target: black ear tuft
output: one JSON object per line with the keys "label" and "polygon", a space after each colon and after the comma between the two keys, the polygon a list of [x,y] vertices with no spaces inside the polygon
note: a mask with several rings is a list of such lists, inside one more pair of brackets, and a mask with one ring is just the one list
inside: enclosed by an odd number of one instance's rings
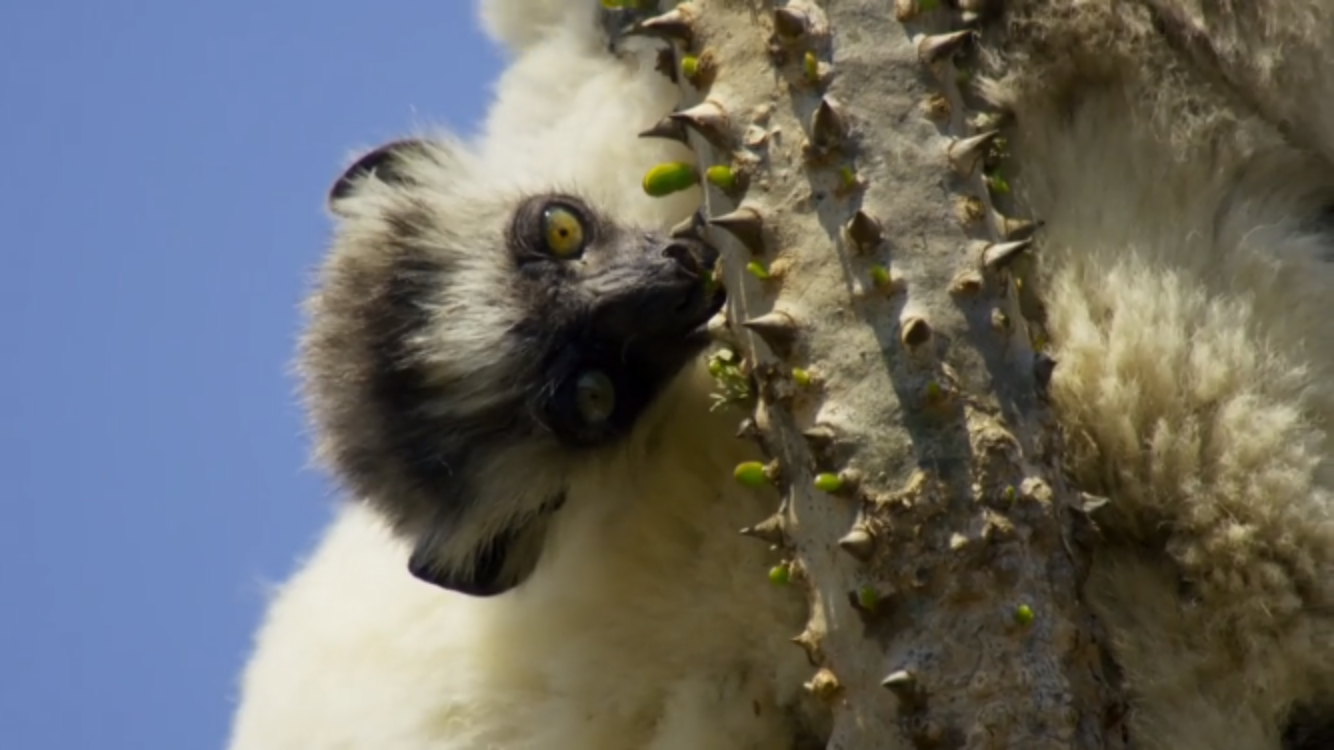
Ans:
{"label": "black ear tuft", "polygon": [[336,202],[352,195],[362,179],[372,174],[381,181],[392,184],[409,184],[413,182],[410,172],[404,167],[411,159],[428,156],[430,145],[418,139],[403,139],[390,142],[375,149],[360,157],[344,171],[329,190],[327,201],[331,208]]}

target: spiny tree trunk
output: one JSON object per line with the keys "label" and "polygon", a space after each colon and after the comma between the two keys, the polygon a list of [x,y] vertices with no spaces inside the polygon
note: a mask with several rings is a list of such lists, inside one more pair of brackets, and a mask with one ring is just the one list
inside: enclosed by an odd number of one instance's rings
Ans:
{"label": "spiny tree trunk", "polygon": [[1061,480],[1061,442],[1041,394],[1051,364],[1035,352],[1011,273],[1032,225],[995,210],[982,167],[1000,145],[960,94],[954,57],[971,42],[969,2],[961,13],[930,1],[842,0],[827,3],[693,0],[643,24],[641,31],[673,40],[683,96],[679,109],[655,128],[656,135],[687,138],[709,183],[700,218],[677,231],[702,233],[724,251],[723,273],[730,297],[726,330],[755,378],[758,406],[743,426],[773,459],[766,467],[738,467],[738,478],[773,481],[784,496],[782,508],[747,532],[786,550],[792,579],[809,591],[810,619],[799,639],[814,664],[807,689],[833,707],[832,749],[913,747],[1091,748],[1120,746],[1120,696],[1104,666],[1096,625],[1078,595],[1089,560],[1080,546],[1080,497]]}

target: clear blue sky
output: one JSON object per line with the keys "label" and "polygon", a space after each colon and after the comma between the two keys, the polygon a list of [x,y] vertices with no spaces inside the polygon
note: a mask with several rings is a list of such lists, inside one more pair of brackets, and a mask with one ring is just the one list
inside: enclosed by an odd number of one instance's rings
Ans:
{"label": "clear blue sky", "polygon": [[0,185],[0,394],[0,487],[0,746],[8,750],[208,750],[222,747],[232,708],[234,680],[259,616],[262,585],[285,574],[325,521],[334,492],[308,462],[308,443],[288,372],[301,298],[328,231],[322,198],[348,150],[386,140],[420,122],[441,122],[470,133],[480,120],[501,62],[474,22],[474,0],[192,3],[163,0],[44,0],[0,5],[0,131],[5,169]]}

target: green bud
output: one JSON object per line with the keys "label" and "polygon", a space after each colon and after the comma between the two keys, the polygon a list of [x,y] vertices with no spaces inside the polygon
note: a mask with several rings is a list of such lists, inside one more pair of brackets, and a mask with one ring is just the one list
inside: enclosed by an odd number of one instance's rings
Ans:
{"label": "green bud", "polygon": [[812,382],[812,376],[808,371],[800,368],[794,368],[792,371],[792,377],[794,382],[799,386],[804,388],[810,386]]}
{"label": "green bud", "polygon": [[695,79],[699,71],[699,59],[696,55],[684,55],[681,61],[681,70],[682,74],[686,79],[691,80]]}
{"label": "green bud", "polygon": [[736,185],[736,176],[732,169],[725,165],[714,165],[706,170],[705,176],[707,181],[724,191],[731,191],[735,189]]}
{"label": "green bud", "polygon": [[818,82],[819,78],[819,62],[814,52],[809,51],[805,53],[803,60],[803,69],[805,77],[812,82]]}
{"label": "green bud", "polygon": [[872,281],[877,287],[885,287],[889,285],[892,279],[890,272],[887,268],[882,265],[876,264],[871,266],[869,273]]}
{"label": "green bud", "polygon": [[749,261],[746,266],[747,271],[761,281],[770,279],[770,275],[767,269],[761,261]]}
{"label": "green bud", "polygon": [[1014,617],[1016,623],[1022,626],[1028,626],[1035,620],[1035,614],[1030,606],[1026,604],[1020,604],[1015,608]]}
{"label": "green bud", "polygon": [[874,610],[878,602],[879,596],[875,588],[869,585],[863,585],[858,590],[857,595],[860,606],[865,610],[870,611]]}
{"label": "green bud", "polygon": [[819,490],[828,493],[834,493],[840,490],[843,486],[843,481],[837,474],[825,472],[817,474],[814,480],[814,486]]}
{"label": "green bud", "polygon": [[770,582],[776,585],[786,585],[790,582],[791,574],[790,565],[786,563],[782,563],[771,568],[768,574]]}
{"label": "green bud", "polygon": [[734,478],[739,482],[744,485],[752,487],[759,487],[765,485],[768,481],[768,476],[764,464],[755,461],[739,464],[734,471]]}
{"label": "green bud", "polygon": [[683,162],[668,162],[656,166],[649,170],[643,178],[643,189],[649,196],[660,197],[687,189],[698,182],[698,175],[693,165]]}
{"label": "green bud", "polygon": [[839,177],[842,188],[846,190],[851,190],[857,187],[858,182],[855,170],[850,165],[842,165],[839,170]]}

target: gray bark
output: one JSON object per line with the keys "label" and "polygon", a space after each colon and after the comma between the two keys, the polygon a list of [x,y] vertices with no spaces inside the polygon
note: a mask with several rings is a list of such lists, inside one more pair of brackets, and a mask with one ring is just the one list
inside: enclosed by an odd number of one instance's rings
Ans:
{"label": "gray bark", "polygon": [[1062,481],[1059,432],[1040,394],[1049,363],[1036,355],[1016,285],[1028,222],[997,212],[981,166],[999,147],[960,93],[953,54],[969,43],[958,11],[876,0],[786,3],[695,0],[651,21],[646,28],[676,41],[677,56],[696,56],[678,112],[702,169],[730,167],[738,185],[706,187],[702,222],[679,230],[703,233],[725,252],[722,271],[731,298],[721,336],[734,342],[758,388],[754,418],[741,426],[773,457],[765,472],[785,498],[777,513],[748,532],[785,549],[793,579],[808,591],[811,618],[798,641],[813,658],[810,692],[832,705],[835,721],[830,748],[968,747],[1065,748],[1118,747],[1121,700],[1078,588],[1089,564],[1081,543],[1080,497]]}

